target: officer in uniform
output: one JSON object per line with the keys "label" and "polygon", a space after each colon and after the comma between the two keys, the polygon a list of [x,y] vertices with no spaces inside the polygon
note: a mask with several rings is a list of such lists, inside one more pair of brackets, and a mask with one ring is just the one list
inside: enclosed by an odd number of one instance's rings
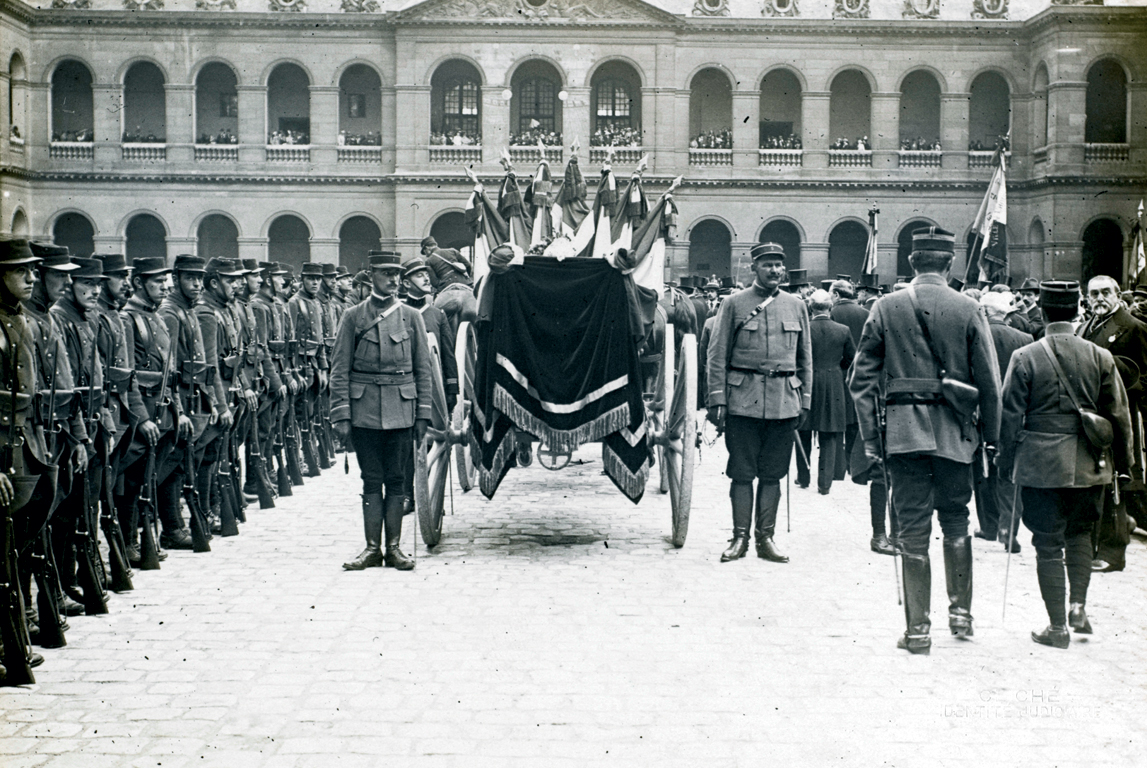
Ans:
{"label": "officer in uniform", "polygon": [[[156,489],[162,487],[175,468],[171,459],[178,441],[185,441],[192,435],[192,420],[182,413],[182,399],[175,393],[178,372],[174,339],[169,334],[167,325],[158,313],[159,306],[171,290],[170,281],[171,270],[163,257],[138,257],[132,263],[132,293],[122,312],[129,364],[134,371],[139,394],[149,421],[156,426],[156,431],[140,428],[124,461],[124,495],[131,521],[130,538],[136,540],[140,523],[139,498],[144,483],[153,481]],[[192,549],[190,534],[183,525],[177,495],[164,497],[156,491],[152,499],[161,528],[160,540],[172,549]],[[154,479],[145,476],[148,451],[155,453],[153,464]]]}
{"label": "officer in uniform", "polygon": [[[414,569],[414,563],[399,550],[403,509],[405,469],[416,441],[420,447],[431,417],[432,368],[426,331],[421,313],[397,300],[401,270],[400,255],[392,252],[370,252],[373,287],[371,298],[346,312],[335,343],[331,379],[331,416],[337,436],[345,443],[350,438],[356,452],[363,483],[363,512],[366,547],[358,557],[342,566],[349,571],[384,565],[402,570]],[[385,523],[385,556],[380,548]]]}
{"label": "officer in uniform", "polygon": [[773,242],[753,246],[751,253],[756,280],[749,288],[736,292],[720,303],[707,353],[708,391],[708,419],[724,431],[729,457],[726,473],[730,478],[733,525],[731,545],[721,556],[722,563],[743,557],[748,547],[749,528],[753,518],[753,479],[757,479],[755,536],[758,557],[777,562],[789,561],[777,550],[773,538],[780,497],[780,480],[789,471],[795,428],[811,406],[812,380],[812,358],[809,318],[804,302],[779,288],[785,274],[783,249]]}
{"label": "officer in uniform", "polygon": [[[949,602],[949,626],[956,637],[972,636],[972,540],[968,533],[968,504],[973,492],[971,463],[982,438],[990,453],[998,438],[1000,377],[991,334],[976,302],[948,288],[946,277],[953,257],[955,236],[935,226],[914,232],[910,262],[916,274],[910,286],[877,302],[864,328],[850,384],[866,454],[873,461],[884,460],[891,480],[894,533],[902,554],[907,629],[897,646],[913,653],[929,653],[931,569],[928,552],[933,510],[937,510],[944,537],[943,547]],[[954,379],[978,390],[963,389],[964,401],[946,401],[944,391],[955,397],[956,385],[946,380]],[[980,432],[967,414],[979,408]],[[886,429],[881,422],[881,409],[886,409]]]}
{"label": "officer in uniform", "polygon": [[325,456],[320,456],[313,427],[319,395],[327,389],[329,366],[325,345],[323,311],[317,297],[322,278],[322,264],[309,262],[303,265],[301,277],[302,288],[288,300],[291,321],[298,345],[302,385],[301,393],[296,402],[296,418],[301,435],[307,476],[314,477],[320,475],[320,470],[332,466]]}
{"label": "officer in uniform", "polygon": [[431,271],[431,282],[437,293],[435,304],[447,315],[456,333],[460,321],[476,319],[477,303],[473,291],[473,276],[472,265],[457,249],[440,249],[434,237],[427,237],[421,241],[421,253]]}
{"label": "officer in uniform", "polygon": [[[1114,481],[1113,471],[1126,471],[1133,459],[1132,424],[1127,396],[1113,358],[1109,351],[1073,335],[1072,321],[1078,313],[1079,283],[1049,280],[1041,284],[1039,304],[1046,318],[1045,338],[1014,351],[1003,387],[1000,471],[1022,487],[1023,522],[1032,532],[1038,582],[1051,624],[1041,632],[1032,632],[1033,642],[1066,649],[1071,641],[1068,626],[1079,635],[1092,633],[1085,607],[1091,571],[1091,529],[1099,518],[1107,485]],[[1085,436],[1076,404],[1103,417],[1114,427],[1113,457],[1095,448]],[[1065,610],[1065,570],[1070,589],[1070,610]]]}
{"label": "officer in uniform", "polygon": [[447,410],[453,410],[459,391],[458,376],[455,358],[455,334],[444,312],[434,305],[429,270],[425,261],[417,257],[405,263],[402,274],[406,297],[403,302],[421,313],[428,334],[434,334],[437,343],[447,402]]}

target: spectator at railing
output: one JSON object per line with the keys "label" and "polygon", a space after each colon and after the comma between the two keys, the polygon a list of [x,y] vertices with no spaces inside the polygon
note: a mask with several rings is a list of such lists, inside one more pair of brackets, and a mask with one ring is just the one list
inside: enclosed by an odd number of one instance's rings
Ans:
{"label": "spectator at railing", "polygon": [[237,136],[232,133],[229,129],[223,128],[215,136],[211,136],[205,133],[200,135],[197,139],[196,143],[201,145],[218,144],[238,144]]}
{"label": "spectator at railing", "polygon": [[122,139],[123,143],[166,143],[165,138],[156,136],[154,133],[144,134],[141,126],[137,125],[134,132],[125,132]]}
{"label": "spectator at railing", "polygon": [[611,123],[597,127],[591,136],[591,146],[598,147],[642,147],[642,131],[638,128],[634,128],[626,126],[615,126]]}
{"label": "spectator at railing", "polygon": [[10,138],[12,139],[21,140],[22,138],[19,128],[14,124],[10,126]]}
{"label": "spectator at railing", "polygon": [[429,142],[431,146],[481,146],[481,138],[480,134],[472,133],[467,133],[460,131],[456,131],[448,133],[431,132]]}
{"label": "spectator at railing", "polygon": [[286,130],[288,131],[274,131],[268,136],[268,145],[309,145],[309,135],[301,131]]}
{"label": "spectator at railing", "polygon": [[913,139],[902,139],[900,145],[901,151],[932,151],[937,152],[941,151],[941,145],[939,140],[931,141],[927,141],[920,137]]}
{"label": "spectator at railing", "polygon": [[763,138],[760,143],[760,149],[768,149],[797,150],[802,149],[801,139],[793,133],[786,136],[772,136]]}
{"label": "spectator at railing", "polygon": [[870,147],[868,136],[864,136],[852,141],[842,137],[837,139],[829,149],[836,150],[868,151]]}
{"label": "spectator at railing", "polygon": [[559,146],[563,143],[561,134],[553,131],[545,131],[539,127],[535,127],[510,136],[509,144],[512,146],[523,146],[536,147],[539,140],[546,146]]}
{"label": "spectator at railing", "polygon": [[68,131],[56,132],[52,134],[52,142],[80,142],[84,143],[93,141],[94,136],[92,128],[87,128],[76,131]]}
{"label": "spectator at railing", "polygon": [[376,132],[371,131],[364,134],[350,134],[344,130],[339,132],[337,143],[340,146],[381,146],[381,134]]}
{"label": "spectator at railing", "polygon": [[718,131],[707,131],[691,139],[690,144],[691,149],[732,149],[732,133],[731,129],[723,129]]}

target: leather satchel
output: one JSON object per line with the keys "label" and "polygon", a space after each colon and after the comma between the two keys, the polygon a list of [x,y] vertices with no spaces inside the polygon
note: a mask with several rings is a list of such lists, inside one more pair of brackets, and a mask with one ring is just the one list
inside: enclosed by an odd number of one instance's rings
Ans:
{"label": "leather satchel", "polygon": [[910,286],[907,290],[918,322],[923,334],[924,339],[931,352],[938,367],[941,393],[944,400],[957,414],[966,419],[971,419],[979,405],[980,394],[977,387],[949,375],[933,344],[928,325],[917,302],[914,287]]}
{"label": "leather satchel", "polygon": [[1112,423],[1106,418],[1098,414],[1092,409],[1081,406],[1074,389],[1066,376],[1050,342],[1045,336],[1040,342],[1041,346],[1048,357],[1060,381],[1080,418],[1085,436],[1090,444],[1099,451],[1101,455],[1114,444],[1114,429]]}

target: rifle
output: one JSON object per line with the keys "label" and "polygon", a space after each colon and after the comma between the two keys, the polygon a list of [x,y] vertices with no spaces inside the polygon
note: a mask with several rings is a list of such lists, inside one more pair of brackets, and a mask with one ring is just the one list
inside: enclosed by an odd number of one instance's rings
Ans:
{"label": "rifle", "polygon": [[[38,644],[45,648],[55,648],[67,646],[61,616],[60,597],[62,590],[51,547],[50,525],[46,524],[35,543],[31,556],[31,561],[37,586],[37,608],[39,631]],[[57,348],[50,389],[46,422],[47,455],[51,461],[56,459],[56,437],[60,431],[56,417],[57,381],[60,353]]]}
{"label": "rifle", "polygon": [[[158,511],[156,507],[157,481],[156,455],[159,445],[150,447],[146,460],[142,486],[140,490],[139,503],[144,510],[142,531],[140,545],[140,570],[160,570],[158,539]],[[161,375],[160,386],[153,412],[156,424],[162,424],[162,413],[172,405],[167,398],[171,362],[174,355],[174,339],[171,339]],[[177,422],[172,425],[174,430],[178,428]]]}
{"label": "rifle", "polygon": [[290,482],[291,486],[300,486],[304,484],[300,451],[301,435],[296,420],[295,401],[302,393],[295,395],[287,406],[284,416],[285,428],[285,437],[286,459]]}
{"label": "rifle", "polygon": [[276,481],[280,498],[293,495],[291,479],[288,472],[284,450],[286,441],[284,433],[284,424],[286,420],[285,409],[291,407],[292,396],[288,394],[278,403],[273,406],[274,410],[273,420],[276,428],[272,438],[272,449],[277,467]]}
{"label": "rifle", "polygon": [[[224,537],[237,536],[239,532],[237,524],[236,505],[230,469],[233,429],[224,432],[219,439],[223,441],[223,449],[220,453],[221,457],[217,464],[217,470],[213,482],[218,484],[220,506],[219,510],[220,522],[220,535]],[[241,417],[242,405],[235,405],[236,417],[234,424],[238,422]]]}
{"label": "rifle", "polygon": [[[100,615],[108,612],[103,584],[107,579],[98,546],[94,521],[99,517],[98,500],[93,500],[91,479],[86,473],[79,478],[82,484],[83,508],[77,518],[77,526],[75,532],[79,583],[86,615]],[[88,375],[88,403],[85,418],[90,430],[95,434],[101,429],[96,412],[94,377],[98,344],[93,336],[92,345],[91,364]]]}
{"label": "rifle", "polygon": [[[102,493],[99,502],[101,509],[99,522],[108,545],[112,592],[133,591],[132,574],[128,560],[125,543],[114,504],[113,489],[116,479],[112,464],[113,460],[111,441],[110,437],[101,442],[104,454],[102,474]],[[107,322],[108,353],[104,358],[104,371],[105,391],[110,380],[110,365],[111,353],[115,340],[111,333],[110,322],[101,316],[102,321]],[[96,333],[102,332],[105,328],[101,322]]]}
{"label": "rifle", "polygon": [[[194,463],[194,439],[190,436],[185,442],[183,462],[184,482],[182,489],[183,496],[188,508],[190,529],[194,552],[210,552],[210,546],[208,538],[209,528],[208,520],[202,508],[196,481],[196,475]],[[190,385],[191,391],[189,401],[190,414],[196,414],[198,401],[201,396],[198,384],[193,380]]]}
{"label": "rifle", "polygon": [[[31,669],[31,647],[26,622],[24,602],[19,572],[15,524],[13,513],[20,499],[15,499],[12,504],[6,505],[0,523],[0,547],[3,559],[3,581],[0,586],[3,591],[4,608],[0,615],[0,640],[3,644],[3,663],[7,671],[2,684],[15,686],[34,683],[35,679]],[[18,435],[16,425],[18,384],[16,343],[10,340],[11,360],[9,367],[11,381],[8,443],[3,447],[1,468],[14,482],[22,479],[17,473],[18,452],[22,446],[22,437]],[[12,483],[14,496],[17,491],[16,482]]]}
{"label": "rifle", "polygon": [[264,473],[265,467],[259,440],[259,418],[257,412],[252,415],[252,423],[248,440],[251,451],[250,456],[250,465],[247,469],[249,476],[254,476],[260,508],[261,509],[275,508],[275,504],[272,492],[267,483],[267,477]]}

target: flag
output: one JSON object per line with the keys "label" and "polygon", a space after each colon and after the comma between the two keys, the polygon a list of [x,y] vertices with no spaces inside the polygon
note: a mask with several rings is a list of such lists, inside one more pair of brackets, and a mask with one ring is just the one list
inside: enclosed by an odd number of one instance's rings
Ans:
{"label": "flag", "polygon": [[997,165],[972,228],[974,237],[968,256],[964,285],[974,287],[980,282],[1006,283],[1009,275],[1006,234],[1007,212],[1005,158],[1002,146],[996,150]]}
{"label": "flag", "polygon": [[615,266],[624,273],[632,275],[635,284],[656,293],[659,299],[664,294],[664,280],[666,249],[667,243],[672,241],[677,219],[677,212],[671,189],[658,202],[651,211],[634,224],[630,246],[617,251]]}
{"label": "flag", "polygon": [[870,231],[865,256],[862,273],[867,275],[876,274],[878,267],[878,249],[877,245],[878,225],[878,215],[879,211],[874,208],[870,211]]}
{"label": "flag", "polygon": [[607,160],[603,166],[593,208],[593,217],[595,229],[591,252],[589,255],[595,258],[604,258],[611,257],[615,250],[612,238],[612,224],[613,212],[617,204],[618,196],[616,179]]}
{"label": "flag", "polygon": [[497,247],[509,239],[509,227],[499,213],[495,204],[490,199],[481,184],[476,183],[474,189],[467,202],[465,209],[465,218],[467,223],[474,232],[473,265],[475,282],[481,281],[484,276],[489,273],[488,255]]}
{"label": "flag", "polygon": [[1136,221],[1132,229],[1132,249],[1131,253],[1134,264],[1133,279],[1127,287],[1132,289],[1137,285],[1147,280],[1147,253],[1145,253],[1144,235],[1142,221],[1144,210],[1144,203],[1141,199],[1138,209]]}
{"label": "flag", "polygon": [[566,235],[571,241],[574,253],[581,254],[592,240],[594,232],[594,218],[591,214],[591,209],[586,202],[587,192],[587,185],[581,173],[577,156],[571,153],[565,171],[564,177],[555,193],[552,211],[553,220],[552,229],[555,235]]}
{"label": "flag", "polygon": [[539,149],[541,156],[537,170],[527,188],[523,201],[526,207],[531,227],[529,246],[533,247],[548,242],[554,236],[552,210],[554,199],[552,179],[548,162],[545,156],[544,148],[539,141]]}

